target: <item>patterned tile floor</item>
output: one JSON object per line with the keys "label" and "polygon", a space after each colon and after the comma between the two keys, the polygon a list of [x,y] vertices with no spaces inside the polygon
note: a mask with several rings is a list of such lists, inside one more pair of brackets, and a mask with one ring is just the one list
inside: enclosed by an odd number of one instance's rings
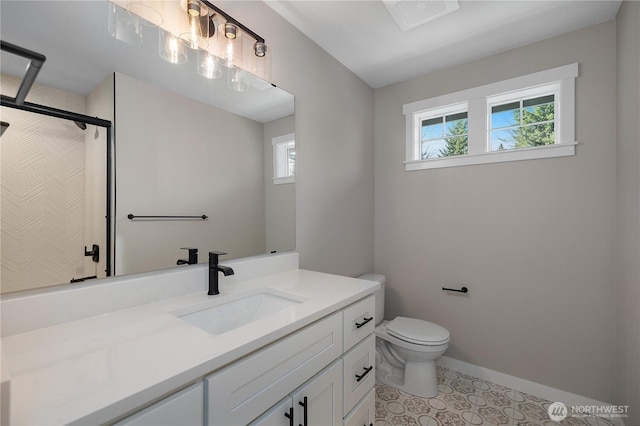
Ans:
{"label": "patterned tile floor", "polygon": [[469,426],[473,425],[492,426],[506,425],[531,426],[554,426],[558,425],[577,426],[623,426],[621,419],[609,419],[594,417],[568,417],[560,422],[551,421],[547,409],[552,402],[445,368],[437,366],[437,373],[440,392],[435,398],[419,398],[380,383],[376,383],[375,426]]}

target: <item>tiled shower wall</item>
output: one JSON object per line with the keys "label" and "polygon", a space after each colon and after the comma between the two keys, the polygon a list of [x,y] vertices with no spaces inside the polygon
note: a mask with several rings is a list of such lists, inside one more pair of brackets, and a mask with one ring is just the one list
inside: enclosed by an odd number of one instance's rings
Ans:
{"label": "tiled shower wall", "polygon": [[[85,155],[85,133],[71,121],[54,118],[38,114],[2,107],[2,120],[11,123],[0,140],[1,224],[1,274],[2,280],[0,289],[3,293],[67,282],[73,277],[84,276],[83,236],[84,218]],[[82,113],[85,108],[85,97],[40,85],[33,85],[27,100],[37,103]],[[20,79],[10,76],[2,75],[2,95],[15,96]]]}

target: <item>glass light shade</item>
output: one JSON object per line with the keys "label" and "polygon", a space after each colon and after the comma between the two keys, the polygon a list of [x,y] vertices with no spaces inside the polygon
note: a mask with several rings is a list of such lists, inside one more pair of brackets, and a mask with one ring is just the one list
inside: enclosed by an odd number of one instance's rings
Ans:
{"label": "glass light shade", "polygon": [[187,0],[184,4],[184,8],[181,12],[180,33],[180,37],[191,49],[205,49],[208,45],[210,18],[209,20],[209,11],[208,7],[198,0]]}
{"label": "glass light shade", "polygon": [[233,67],[228,70],[227,83],[228,87],[232,90],[239,92],[243,92],[249,89],[250,86],[247,78],[246,77],[246,72],[238,68]]}
{"label": "glass light shade", "polygon": [[[217,33],[218,40],[218,44],[220,51],[220,56],[221,62],[226,68],[239,67],[242,65],[243,42],[243,37],[241,37],[241,30],[236,25],[228,23],[224,23],[219,25]],[[233,34],[234,38],[227,37],[227,34]],[[231,27],[233,27],[233,32]]]}
{"label": "glass light shade", "polygon": [[222,73],[222,68],[219,62],[217,57],[204,50],[198,50],[197,63],[197,70],[200,75],[209,79],[216,79],[221,77]]}
{"label": "glass light shade", "polygon": [[254,45],[254,54],[252,55],[252,59],[251,72],[262,79],[267,81],[271,81],[271,48],[262,42],[256,42]]}
{"label": "glass light shade", "polygon": [[159,28],[159,53],[162,58],[171,63],[178,64],[185,63],[188,59],[186,47],[179,37],[175,36],[169,32]]}
{"label": "glass light shade", "polygon": [[141,24],[149,26],[160,26],[164,20],[164,0],[131,0],[126,2],[126,8],[129,12],[138,16],[141,18]]}
{"label": "glass light shade", "polygon": [[109,3],[108,30],[113,37],[121,41],[132,44],[138,44],[142,42],[141,22],[138,16],[130,14],[127,10],[116,4]]}

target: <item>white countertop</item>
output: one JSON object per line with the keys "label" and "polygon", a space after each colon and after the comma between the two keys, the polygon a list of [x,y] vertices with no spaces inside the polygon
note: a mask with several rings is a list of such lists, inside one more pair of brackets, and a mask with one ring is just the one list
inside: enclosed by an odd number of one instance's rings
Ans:
{"label": "white countertop", "polygon": [[[221,286],[219,296],[207,296],[204,284],[202,292],[162,300],[126,309],[46,327],[2,338],[2,349],[11,380],[10,413],[12,425],[100,424],[160,398],[257,349],[291,333],[374,292],[380,284],[357,279],[303,270],[295,269]],[[176,317],[170,312],[259,288],[270,288],[293,294],[306,301],[264,318],[219,335],[212,335]]]}

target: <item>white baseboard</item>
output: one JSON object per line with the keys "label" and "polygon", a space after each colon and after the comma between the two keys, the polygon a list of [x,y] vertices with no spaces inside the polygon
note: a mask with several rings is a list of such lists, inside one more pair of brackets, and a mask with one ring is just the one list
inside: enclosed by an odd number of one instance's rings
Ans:
{"label": "white baseboard", "polygon": [[567,407],[576,406],[610,406],[611,404],[557,389],[544,385],[499,372],[444,356],[436,362],[440,366],[460,372],[481,379],[541,398],[545,399],[552,402],[563,402]]}

